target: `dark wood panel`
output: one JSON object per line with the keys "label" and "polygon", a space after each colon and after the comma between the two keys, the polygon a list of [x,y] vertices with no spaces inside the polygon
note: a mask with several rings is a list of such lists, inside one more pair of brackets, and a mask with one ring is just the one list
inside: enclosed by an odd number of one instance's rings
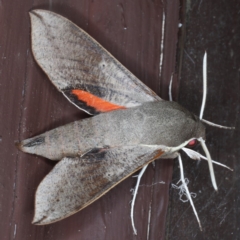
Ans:
{"label": "dark wood panel", "polygon": [[[54,165],[51,161],[17,151],[13,141],[30,137],[56,127],[87,116],[73,106],[55,89],[34,60],[30,48],[30,28],[28,10],[39,8],[48,9],[67,17],[85,30],[98,41],[121,62],[140,79],[155,91],[167,99],[167,90],[170,77],[175,67],[175,60],[178,17],[178,1],[146,1],[142,0],[126,1],[89,0],[53,1],[24,1],[20,2],[8,1],[0,1],[0,23],[1,27],[0,50],[0,73],[1,77],[0,100],[0,213],[1,216],[0,227],[1,239],[72,239],[148,239],[164,239],[165,219],[168,202],[168,194],[172,171],[172,161],[157,161],[155,168],[151,165],[143,177],[137,200],[135,211],[135,219],[138,235],[134,237],[130,221],[130,202],[132,197],[129,190],[135,186],[135,180],[131,177],[123,182],[103,197],[82,211],[62,221],[46,226],[36,226],[32,225],[34,194],[39,183]],[[165,30],[163,64],[161,75],[159,69],[161,50],[163,12],[165,16]],[[159,184],[162,180],[166,184]]]}
{"label": "dark wood panel", "polygon": [[[239,184],[240,169],[239,164],[240,152],[240,139],[239,131],[240,127],[239,114],[239,106],[240,102],[239,93],[240,80],[239,76],[240,58],[240,20],[239,15],[240,5],[239,1],[207,1],[195,0],[190,2],[184,1],[182,14],[183,22],[182,34],[180,42],[179,56],[182,56],[179,72],[181,72],[180,79],[179,102],[197,115],[199,115],[202,96],[202,60],[205,49],[208,53],[208,93],[205,113],[204,118],[208,120],[219,124],[233,126],[237,127],[235,131],[224,130],[211,127],[207,127],[207,138],[206,142],[213,159],[230,166],[234,168],[234,173],[215,165],[216,180],[219,187],[219,191],[215,192],[212,187],[207,164],[203,161],[199,162],[195,162],[187,158],[184,160],[185,174],[190,181],[189,190],[198,194],[194,200],[203,228],[203,232],[200,232],[197,222],[193,214],[190,204],[179,201],[179,197],[176,190],[171,189],[171,198],[168,216],[169,221],[167,230],[166,239],[240,239],[239,226],[240,222],[239,213],[239,195],[240,191]],[[179,178],[179,173],[178,164],[176,163],[172,182],[176,183]]]}

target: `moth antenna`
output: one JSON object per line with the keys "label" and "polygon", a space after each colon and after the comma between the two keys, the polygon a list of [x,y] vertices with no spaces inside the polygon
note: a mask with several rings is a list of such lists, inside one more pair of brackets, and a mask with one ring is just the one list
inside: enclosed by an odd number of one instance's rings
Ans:
{"label": "moth antenna", "polygon": [[204,151],[206,155],[208,162],[210,174],[211,178],[212,184],[215,190],[218,191],[217,185],[216,182],[215,175],[212,162],[210,154],[206,145],[203,139],[201,138],[197,139],[199,140]]}
{"label": "moth antenna", "polygon": [[172,73],[169,85],[169,101],[173,101],[172,96],[172,83],[173,75]]}
{"label": "moth antenna", "polygon": [[200,114],[199,118],[202,119],[203,115],[203,114],[205,107],[207,92],[207,54],[206,50],[204,55],[203,62],[203,94],[202,103],[201,107]]}
{"label": "moth antenna", "polygon": [[204,119],[203,118],[203,113],[205,108],[207,92],[207,54],[206,50],[204,55],[203,62],[203,96],[202,103],[201,107],[200,114],[199,118],[205,123],[211,126],[212,126],[225,129],[235,129],[235,127],[230,127],[224,126],[217,124],[211,122]]}
{"label": "moth antenna", "polygon": [[[190,158],[194,160],[198,160],[202,159],[207,161],[208,159],[206,157],[195,151],[194,150],[183,147],[182,149]],[[213,163],[222,167],[226,168],[231,171],[233,171],[233,169],[226,165],[216,161],[212,160],[212,164]]]}
{"label": "moth antenna", "polygon": [[201,119],[202,122],[206,123],[206,124],[214,127],[218,127],[219,128],[232,130],[236,128],[234,127],[230,127],[224,126],[217,124],[211,122],[204,119]]}
{"label": "moth antenna", "polygon": [[183,166],[181,156],[182,155],[178,154],[178,158],[180,169],[180,173],[182,185],[186,192],[186,195],[189,200],[192,207],[194,213],[198,222],[200,230],[202,231],[202,228],[201,223],[196,210],[194,204],[190,193],[187,186],[184,176]]}
{"label": "moth antenna", "polygon": [[135,188],[134,187],[133,198],[131,204],[131,214],[130,214],[132,226],[134,234],[137,235],[137,231],[135,227],[134,220],[134,207],[137,194],[139,187],[140,181],[148,165],[148,164],[144,166],[141,170],[137,177],[137,182]]}

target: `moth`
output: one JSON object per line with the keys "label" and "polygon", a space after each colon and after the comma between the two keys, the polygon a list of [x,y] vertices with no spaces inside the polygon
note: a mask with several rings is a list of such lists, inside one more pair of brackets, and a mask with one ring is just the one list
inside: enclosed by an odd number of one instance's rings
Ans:
{"label": "moth", "polygon": [[53,169],[42,181],[37,189],[35,199],[35,211],[33,224],[41,225],[53,223],[69,216],[84,208],[99,198],[123,180],[156,159],[175,158],[179,156],[179,151],[187,146],[192,144],[196,141],[200,141],[206,153],[210,169],[212,181],[215,189],[217,189],[213,169],[211,157],[205,147],[204,141],[205,137],[205,127],[204,120],[190,112],[175,102],[165,101],[140,81],[97,42],[84,31],[67,19],[55,13],[44,10],[35,10],[30,12],[31,26],[32,51],[36,61],[58,90],[75,106],[93,116],[89,118],[73,122],[17,143],[18,148],[24,152],[38,155],[58,162]]}

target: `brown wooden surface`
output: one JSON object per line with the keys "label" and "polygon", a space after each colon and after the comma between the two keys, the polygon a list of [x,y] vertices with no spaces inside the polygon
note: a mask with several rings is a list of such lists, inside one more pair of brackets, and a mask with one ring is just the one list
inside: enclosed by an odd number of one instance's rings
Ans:
{"label": "brown wooden surface", "polygon": [[[215,165],[215,170],[217,182],[219,189],[218,193],[214,191],[212,187],[207,164],[203,161],[199,162],[195,162],[187,157],[185,157],[184,162],[185,176],[190,180],[189,187],[190,191],[197,193],[197,197],[194,199],[195,205],[202,223],[203,231],[201,233],[189,203],[182,203],[179,199],[178,192],[171,188],[170,195],[171,195],[168,216],[168,221],[166,233],[166,239],[194,239],[198,240],[209,239],[224,239],[233,240],[240,239],[240,192],[239,183],[240,169],[239,165],[240,153],[240,123],[239,118],[240,92],[240,79],[239,75],[240,63],[240,4],[238,0],[226,1],[206,1],[198,0],[194,1],[182,1],[182,19],[183,25],[179,43],[180,67],[180,79],[179,102],[188,109],[199,116],[202,94],[202,60],[205,49],[208,51],[208,94],[204,118],[210,121],[224,125],[235,126],[236,131],[223,130],[211,127],[207,127],[207,145],[213,159],[226,164],[234,168],[234,173]],[[179,173],[178,164],[176,161],[173,177],[173,184],[179,180]]]}
{"label": "brown wooden surface", "polygon": [[[111,53],[141,80],[167,100],[167,90],[170,77],[175,67],[175,59],[179,5],[177,0],[157,1],[136,0],[132,1],[124,0],[113,1],[103,0],[99,1],[89,0],[53,1],[28,1],[0,1],[0,78],[0,212],[0,239],[45,239],[72,239],[90,240],[95,239],[164,239],[165,225],[165,218],[167,210],[169,185],[172,172],[172,161],[157,161],[155,168],[151,165],[144,176],[139,192],[135,209],[135,219],[138,235],[134,237],[130,221],[130,206],[131,196],[130,189],[134,187],[136,179],[130,178],[123,182],[103,197],[82,211],[62,221],[46,226],[36,226],[32,225],[34,194],[39,183],[54,165],[50,160],[18,152],[14,145],[14,141],[27,138],[70,122],[87,116],[72,105],[56,90],[33,59],[30,47],[30,28],[28,10],[39,8],[51,10],[68,18],[85,30]],[[159,72],[163,11],[166,17],[164,53],[162,73]],[[166,184],[158,184],[162,180]]]}

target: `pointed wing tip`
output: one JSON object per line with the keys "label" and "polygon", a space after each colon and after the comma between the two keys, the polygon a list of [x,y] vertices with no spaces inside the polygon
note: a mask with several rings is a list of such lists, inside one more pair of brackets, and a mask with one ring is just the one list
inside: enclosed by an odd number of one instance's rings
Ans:
{"label": "pointed wing tip", "polygon": [[33,221],[32,219],[32,224],[35,225],[46,225],[51,223],[52,222],[44,221],[48,218],[46,216],[39,218],[38,216],[38,218],[34,216]]}
{"label": "pointed wing tip", "polygon": [[46,216],[42,217],[41,217],[34,215],[34,217],[32,221],[32,224],[35,225],[44,225],[43,221],[47,218]]}
{"label": "pointed wing tip", "polygon": [[38,221],[33,220],[32,223],[34,225],[43,225]]}
{"label": "pointed wing tip", "polygon": [[34,10],[33,10],[29,12],[29,16],[31,21],[32,26],[33,24],[37,19],[41,19],[42,18],[41,13],[42,10],[38,9]]}
{"label": "pointed wing tip", "polygon": [[44,213],[45,212],[38,212],[37,210],[37,213],[35,208],[35,212],[32,222],[33,225],[47,225],[55,222],[61,220],[60,218],[59,220],[57,219],[52,218],[52,216],[50,215],[48,215],[48,212],[45,216]]}
{"label": "pointed wing tip", "polygon": [[31,20],[32,21],[38,18],[38,19],[42,19],[44,14],[48,14],[46,13],[51,14],[49,13],[53,14],[54,14],[54,13],[47,10],[41,9],[36,9],[29,11],[29,15]]}
{"label": "pointed wing tip", "polygon": [[31,15],[40,14],[42,12],[48,12],[48,10],[40,9],[36,9],[29,11],[30,16]]}
{"label": "pointed wing tip", "polygon": [[38,16],[41,11],[44,11],[40,9],[36,9],[29,11],[30,18],[31,17],[36,16]]}

